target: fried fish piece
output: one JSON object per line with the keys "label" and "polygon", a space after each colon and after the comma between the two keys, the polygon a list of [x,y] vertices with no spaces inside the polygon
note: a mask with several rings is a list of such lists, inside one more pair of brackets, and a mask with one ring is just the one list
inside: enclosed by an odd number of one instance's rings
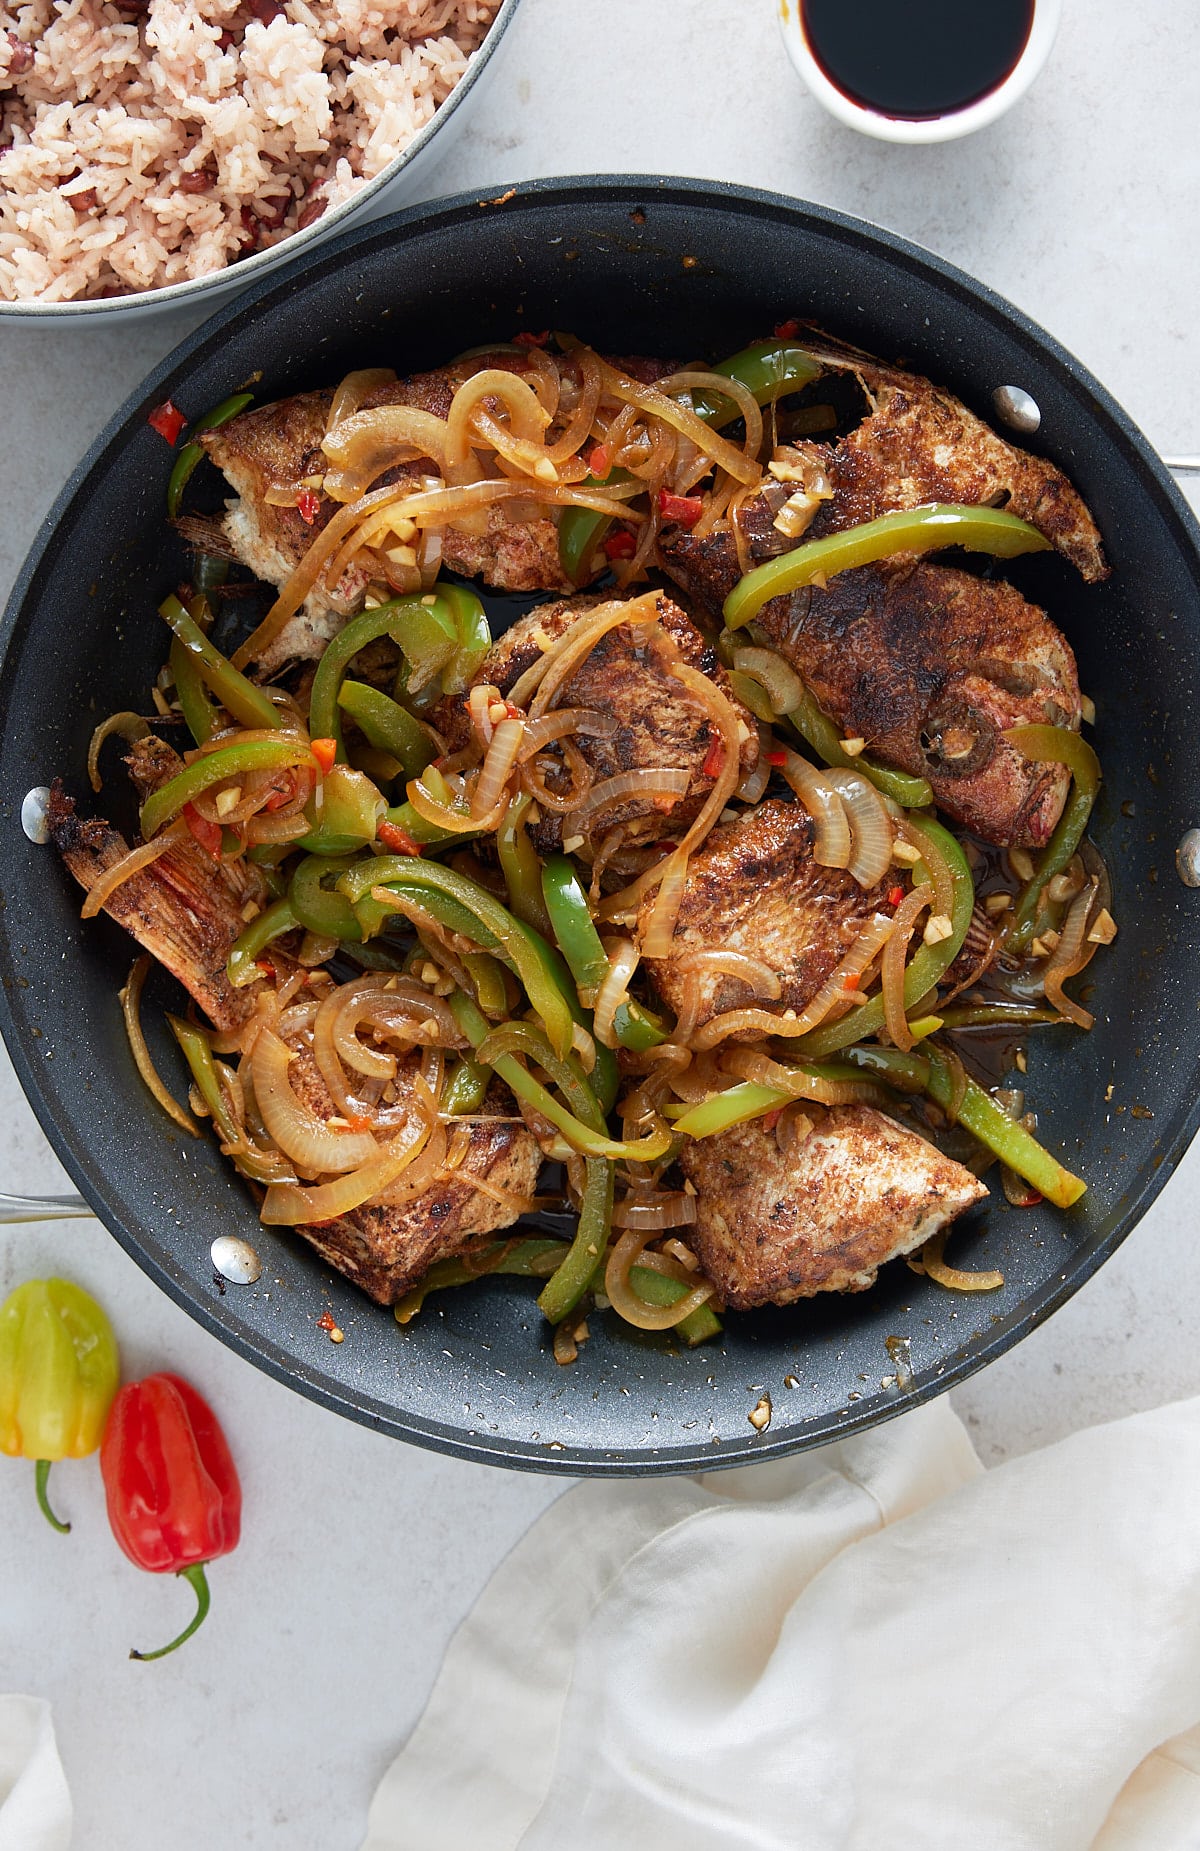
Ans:
{"label": "fried fish piece", "polygon": [[[298,1226],[297,1230],[325,1259],[381,1304],[391,1305],[422,1278],[433,1264],[468,1249],[473,1241],[513,1224],[534,1192],[543,1155],[533,1135],[520,1118],[507,1088],[494,1080],[479,1114],[449,1132],[467,1139],[462,1157],[416,1195],[405,1196],[403,1176],[395,1190],[344,1215],[321,1223]],[[303,1102],[325,1119],[335,1116],[335,1107],[308,1050],[300,1050],[289,1067],[290,1081]],[[395,1084],[401,1100],[419,1069],[419,1057],[399,1064]]]}
{"label": "fried fish piece", "polygon": [[[183,835],[153,862],[133,874],[115,889],[102,908],[178,979],[218,1029],[234,1029],[252,1017],[263,980],[235,989],[225,968],[231,948],[245,926],[244,908],[262,906],[267,896],[260,872],[244,860],[216,862],[190,835]],[[130,845],[106,819],[79,819],[74,800],[56,779],[46,813],[51,838],[72,874],[88,892],[129,851]],[[134,744],[127,759],[134,781],[143,797],[181,769],[183,763],[166,743],[151,736]]]}
{"label": "fried fish piece", "polygon": [[[815,826],[802,804],[773,798],[712,831],[691,858],[669,957],[645,961],[645,967],[661,998],[678,1014],[694,989],[697,1029],[727,1011],[752,1007],[778,1014],[801,1012],[844,957],[872,913],[885,909],[887,882],[865,892],[845,870],[818,866],[811,857]],[[708,954],[731,952],[753,958],[777,974],[780,992],[776,1000],[756,993],[749,981],[707,963]],[[644,927],[657,897],[652,893],[644,900],[638,924]],[[734,1039],[761,1038],[761,1027]]]}
{"label": "fried fish piece", "polygon": [[816,515],[806,539],[837,532],[888,512],[938,502],[1003,507],[1033,525],[1092,583],[1108,577],[1099,531],[1085,503],[1060,469],[1001,438],[954,395],[928,380],[821,337],[808,350],[830,371],[853,374],[868,397],[869,413],[850,433],[833,444],[827,464],[835,495]]}
{"label": "fried fish piece", "polygon": [[[612,718],[616,726],[609,736],[578,734],[573,740],[597,784],[622,773],[645,769],[682,769],[690,773],[687,791],[668,807],[635,793],[606,807],[585,831],[595,839],[620,825],[629,841],[652,840],[685,827],[700,810],[718,774],[721,742],[703,705],[670,671],[680,661],[710,678],[734,707],[742,732],[740,763],[744,774],[758,762],[758,735],[753,718],[730,691],[725,671],[693,622],[666,593],[658,593],[656,623],[619,625],[604,634],[559,690],[556,707],[583,708]],[[527,668],[606,600],[593,596],[579,596],[530,611],[497,640],[475,678],[507,695]],[[428,716],[454,751],[470,737],[465,696],[444,699]],[[540,853],[552,853],[572,831],[572,817],[545,811],[529,833]],[[569,791],[573,782],[566,769],[546,771],[545,782],[550,791]]]}
{"label": "fried fish piece", "polygon": [[678,1161],[696,1191],[697,1219],[687,1238],[726,1305],[737,1310],[770,1303],[785,1305],[827,1291],[863,1291],[873,1284],[881,1265],[916,1248],[989,1192],[970,1171],[884,1114],[860,1104],[823,1109],[807,1102],[797,1108],[813,1121],[812,1129],[789,1158],[780,1148],[775,1133],[758,1120],[685,1145]]}
{"label": "fried fish piece", "polygon": [[[837,574],[824,588],[810,586],[767,602],[756,620],[766,639],[791,665],[844,738],[864,738],[869,752],[887,764],[929,779],[940,810],[994,844],[1035,848],[1044,845],[1058,820],[1071,784],[1066,767],[1031,761],[1000,737],[1009,727],[1046,723],[1078,732],[1081,721],[1080,689],[1073,651],[1049,617],[1004,581],[979,578],[954,568],[901,558]],[[737,581],[736,560],[706,542],[707,551],[674,558],[672,569],[693,596],[717,608]]]}

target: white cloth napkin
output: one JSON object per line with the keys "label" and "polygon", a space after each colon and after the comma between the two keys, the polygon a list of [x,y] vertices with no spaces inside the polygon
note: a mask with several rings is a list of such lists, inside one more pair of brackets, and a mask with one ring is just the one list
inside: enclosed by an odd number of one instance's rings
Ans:
{"label": "white cloth napkin", "polygon": [[1197,1851],[1200,1846],[1200,1400],[1126,1418],[985,1473],[945,1399],[864,1436],[785,1462],[689,1480],[582,1485],[559,1500],[501,1567],[453,1642],[423,1719],[376,1791],[365,1851],[737,1851],[876,1851],[893,1843],[931,1851]]}
{"label": "white cloth napkin", "polygon": [[42,1699],[15,1694],[0,1696],[0,1851],[66,1851],[71,1839],[73,1814],[69,1791],[57,1750],[49,1703]]}

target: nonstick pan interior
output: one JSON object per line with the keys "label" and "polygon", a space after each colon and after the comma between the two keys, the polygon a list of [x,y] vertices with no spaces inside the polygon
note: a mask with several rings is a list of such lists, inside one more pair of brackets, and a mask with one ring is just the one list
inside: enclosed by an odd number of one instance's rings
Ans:
{"label": "nonstick pan interior", "polygon": [[[941,262],[857,222],[779,198],[706,184],[623,179],[540,184],[409,212],[342,240],[220,314],[158,368],[81,464],[39,538],[9,606],[0,696],[1,1022],[23,1083],[60,1158],[117,1238],[175,1299],[237,1351],[324,1404],[399,1436],[497,1464],[594,1474],[706,1469],[810,1445],[888,1417],[950,1385],[1011,1345],[1075,1291],[1116,1246],[1170,1174],[1196,1125],[1198,895],[1177,881],[1173,848],[1200,813],[1200,767],[1190,741],[1200,637],[1196,525],[1149,448],[1092,378],[1010,307]],[[412,371],[522,329],[568,328],[608,351],[716,358],[794,316],[931,375],[988,417],[995,386],[1020,385],[1042,408],[1036,447],[1068,471],[1099,519],[1114,575],[1090,588],[1055,556],[1016,561],[1005,572],[1059,621],[1076,649],[1106,778],[1093,830],[1111,868],[1119,939],[1094,966],[1094,1032],[1055,1031],[1031,1043],[1027,1088],[1046,1140],[1090,1185],[1077,1210],[1010,1210],[1000,1196],[955,1239],[951,1257],[965,1266],[1000,1266],[1007,1284],[993,1295],[952,1296],[895,1263],[870,1293],[729,1318],[724,1342],[688,1352],[591,1320],[593,1334],[572,1368],[558,1368],[526,1281],[496,1280],[436,1299],[405,1329],[328,1269],[298,1238],[260,1228],[247,1192],[211,1144],[174,1133],[148,1098],[131,1064],[116,999],[134,948],[109,920],[79,921],[79,893],[52,855],[26,841],[18,821],[24,793],[61,773],[88,809],[84,763],[90,730],[110,710],[142,705],[167,648],[156,604],[186,571],[184,551],[166,530],[163,497],[170,456],[145,414],[167,395],[193,415],[253,378],[259,403],[372,364]],[[208,1248],[221,1232],[245,1233],[266,1262],[257,1286],[226,1286],[214,1278]],[[145,1019],[154,1056],[180,1093],[180,1063],[155,1006],[178,996],[161,975],[147,986]],[[774,1415],[761,1435],[746,1418],[765,1391]],[[327,1309],[346,1335],[337,1347],[317,1323]]]}

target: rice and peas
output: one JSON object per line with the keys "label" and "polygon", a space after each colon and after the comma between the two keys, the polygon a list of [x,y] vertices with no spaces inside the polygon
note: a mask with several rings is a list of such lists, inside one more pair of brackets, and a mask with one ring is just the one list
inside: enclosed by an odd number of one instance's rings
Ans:
{"label": "rice and peas", "polygon": [[408,145],[459,81],[498,10],[499,0],[119,0],[29,0],[0,5],[0,300],[57,302],[119,295],[199,278],[301,230],[373,178]]}

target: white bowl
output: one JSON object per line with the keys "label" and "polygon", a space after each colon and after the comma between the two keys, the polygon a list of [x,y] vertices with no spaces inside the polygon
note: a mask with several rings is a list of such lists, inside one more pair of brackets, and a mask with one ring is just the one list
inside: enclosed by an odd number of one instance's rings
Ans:
{"label": "white bowl", "polygon": [[1028,40],[1013,70],[999,86],[968,106],[940,115],[916,119],[890,116],[855,102],[834,85],[812,52],[803,25],[801,0],[779,0],[779,16],[784,43],[793,65],[817,101],[839,121],[872,137],[898,143],[917,144],[938,142],[964,136],[995,121],[1026,93],[1048,58],[1060,20],[1062,0],[1035,0],[1034,16]]}
{"label": "white bowl", "polygon": [[493,61],[520,0],[501,0],[495,19],[459,82],[410,144],[376,176],[339,205],[327,211],[311,225],[288,236],[278,244],[204,277],[115,297],[62,302],[0,301],[0,316],[61,327],[85,319],[91,325],[186,308],[212,310],[218,303],[323,241],[344,232],[354,224],[389,213],[414,200],[420,180],[431,163],[435,137],[439,159],[451,134],[460,133],[470,116],[480,81]]}

